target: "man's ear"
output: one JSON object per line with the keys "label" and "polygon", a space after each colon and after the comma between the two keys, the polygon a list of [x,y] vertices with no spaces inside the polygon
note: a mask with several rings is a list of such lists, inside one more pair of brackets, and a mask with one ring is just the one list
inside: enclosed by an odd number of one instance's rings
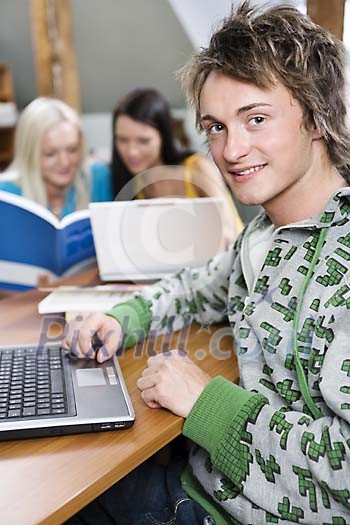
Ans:
{"label": "man's ear", "polygon": [[312,134],[312,138],[315,140],[318,140],[324,137],[324,132],[315,126],[314,127]]}

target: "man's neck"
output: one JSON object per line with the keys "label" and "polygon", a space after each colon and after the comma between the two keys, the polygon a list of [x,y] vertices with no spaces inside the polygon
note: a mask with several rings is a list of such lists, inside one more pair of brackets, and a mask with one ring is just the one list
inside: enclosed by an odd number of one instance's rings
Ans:
{"label": "man's neck", "polygon": [[319,215],[324,209],[332,195],[339,189],[348,185],[344,178],[340,174],[334,166],[328,162],[318,166],[314,166],[308,175],[296,183],[276,199],[264,204],[264,207],[273,224],[277,227],[301,221]]}

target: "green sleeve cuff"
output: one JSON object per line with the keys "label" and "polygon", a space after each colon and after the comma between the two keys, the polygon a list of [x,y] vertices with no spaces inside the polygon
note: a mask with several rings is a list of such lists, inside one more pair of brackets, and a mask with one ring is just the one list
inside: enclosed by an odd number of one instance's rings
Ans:
{"label": "green sleeve cuff", "polygon": [[218,448],[227,435],[229,427],[231,426],[233,421],[247,401],[256,395],[231,382],[220,376],[213,379],[206,387],[192,409],[183,427],[183,434],[208,451],[211,456],[215,456]]}
{"label": "green sleeve cuff", "polygon": [[114,317],[121,325],[123,333],[123,347],[127,348],[134,345],[138,342],[143,340],[148,337],[152,318],[151,303],[143,298],[142,296],[138,296],[126,302],[118,304],[104,314]]}

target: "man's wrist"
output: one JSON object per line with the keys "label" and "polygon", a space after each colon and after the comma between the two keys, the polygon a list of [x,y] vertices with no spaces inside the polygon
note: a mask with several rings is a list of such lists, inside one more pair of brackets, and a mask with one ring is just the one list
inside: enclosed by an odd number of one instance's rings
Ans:
{"label": "man's wrist", "polygon": [[211,453],[215,451],[217,445],[224,438],[229,427],[232,421],[239,412],[242,406],[252,397],[256,395],[231,382],[220,376],[218,376],[211,381],[205,388],[195,404],[185,422],[183,429],[183,434],[187,437],[191,439]]}
{"label": "man's wrist", "polygon": [[104,313],[107,315],[112,317],[119,322],[122,332],[121,344],[120,344],[119,348],[127,348],[134,345],[138,342],[144,340],[148,335],[152,318],[152,314],[149,301],[146,301],[142,296],[138,296],[126,302],[118,304],[110,310]]}

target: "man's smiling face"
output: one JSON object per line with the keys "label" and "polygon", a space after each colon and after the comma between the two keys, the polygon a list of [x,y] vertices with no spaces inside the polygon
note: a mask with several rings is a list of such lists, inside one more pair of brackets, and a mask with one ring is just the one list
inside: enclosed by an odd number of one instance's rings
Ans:
{"label": "man's smiling face", "polygon": [[296,195],[295,188],[298,184],[303,189],[303,180],[315,176],[315,162],[314,141],[321,138],[320,132],[314,129],[306,130],[303,124],[303,113],[300,104],[292,98],[291,93],[280,82],[268,89],[262,89],[253,84],[240,81],[220,73],[211,72],[205,82],[200,97],[200,109],[201,121],[214,160],[222,174],[232,189],[236,198],[242,203],[251,205],[260,204],[268,208],[276,205],[278,199],[284,201],[287,195]]}

